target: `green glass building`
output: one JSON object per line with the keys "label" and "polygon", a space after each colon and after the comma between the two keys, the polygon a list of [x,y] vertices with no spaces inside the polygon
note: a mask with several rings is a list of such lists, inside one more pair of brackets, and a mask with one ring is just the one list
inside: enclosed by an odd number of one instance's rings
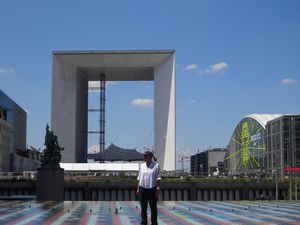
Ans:
{"label": "green glass building", "polygon": [[267,155],[266,132],[266,128],[267,122],[277,118],[281,116],[280,114],[251,114],[242,119],[238,124],[235,129],[230,139],[228,149],[228,153],[225,158],[225,162],[224,162],[227,167],[228,172],[232,174],[249,173],[266,172],[268,165]]}

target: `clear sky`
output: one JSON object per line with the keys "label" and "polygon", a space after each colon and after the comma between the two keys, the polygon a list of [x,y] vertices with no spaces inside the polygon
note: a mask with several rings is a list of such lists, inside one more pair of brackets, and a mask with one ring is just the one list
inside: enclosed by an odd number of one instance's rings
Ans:
{"label": "clear sky", "polygon": [[[236,1],[214,0],[176,1],[172,0],[160,1],[98,1],[80,1],[71,0],[31,1],[1,0],[0,8],[0,88],[28,112],[27,144],[44,149],[43,142],[46,123],[51,121],[51,95],[52,51],[63,50],[128,50],[175,49],[177,69],[176,73],[177,153],[189,155],[210,147],[226,147],[236,125],[246,115],[254,113],[300,113],[300,0],[262,0]],[[111,142],[125,148],[137,147],[140,151],[153,145],[153,107],[150,102],[153,97],[153,82],[119,82],[109,84],[107,88],[107,145]],[[90,108],[97,104],[97,93],[90,93]],[[98,123],[95,115],[91,115],[89,121],[90,130]],[[89,137],[89,146],[98,142],[95,137]]]}

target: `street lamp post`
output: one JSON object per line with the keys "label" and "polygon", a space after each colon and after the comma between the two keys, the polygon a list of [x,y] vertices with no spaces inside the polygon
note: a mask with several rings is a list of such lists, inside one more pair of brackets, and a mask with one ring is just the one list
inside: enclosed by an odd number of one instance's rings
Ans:
{"label": "street lamp post", "polygon": [[298,200],[298,196],[297,191],[298,193],[297,180],[295,175],[295,200],[297,201]]}
{"label": "street lamp post", "polygon": [[289,185],[290,197],[290,202],[292,199],[292,174],[290,171],[290,173],[289,176],[290,174],[289,179],[290,177],[289,181]]}
{"label": "street lamp post", "polygon": [[275,171],[275,175],[276,189],[276,194],[275,192],[276,197],[276,201],[278,201],[278,172],[276,167]]}

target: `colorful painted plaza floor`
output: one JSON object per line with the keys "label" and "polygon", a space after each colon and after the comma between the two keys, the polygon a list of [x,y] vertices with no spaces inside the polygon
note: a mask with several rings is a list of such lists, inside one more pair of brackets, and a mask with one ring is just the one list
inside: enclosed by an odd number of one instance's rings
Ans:
{"label": "colorful painted plaza floor", "polygon": [[[27,224],[36,225],[43,224],[47,225],[53,224],[57,225],[61,224],[68,225],[83,224],[118,225],[131,225],[140,224],[140,207],[138,202],[73,202],[69,201],[61,202],[44,202],[42,203],[34,201],[0,201],[0,224],[14,225],[16,224],[20,225]],[[287,224],[300,224],[300,202],[266,202],[222,202],[212,201],[208,202],[186,201],[180,201],[176,202],[169,201],[158,203],[158,223],[161,225],[166,224],[170,225],[205,224]]]}

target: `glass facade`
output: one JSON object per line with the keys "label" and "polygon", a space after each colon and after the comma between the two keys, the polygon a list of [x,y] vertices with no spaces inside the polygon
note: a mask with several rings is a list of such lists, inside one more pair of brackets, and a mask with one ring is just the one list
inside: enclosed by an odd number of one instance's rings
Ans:
{"label": "glass facade", "polygon": [[228,171],[234,174],[241,173],[250,173],[255,172],[259,170],[265,169],[267,166],[266,141],[266,131],[264,127],[260,123],[254,119],[249,117],[245,117],[236,127],[232,136],[230,140],[228,150],[228,154],[225,158],[226,163]]}
{"label": "glass facade", "polygon": [[18,105],[3,92],[0,89],[0,114],[1,120],[5,121],[9,125],[10,129],[5,129],[5,132],[9,132],[10,140],[8,149],[6,148],[1,149],[2,154],[9,154],[9,171],[14,171],[14,155],[17,150],[26,150],[26,134],[27,116],[26,112]]}
{"label": "glass facade", "polygon": [[205,151],[191,156],[190,164],[191,172],[193,175],[194,176],[207,176],[208,170],[208,151]]}
{"label": "glass facade", "polygon": [[10,167],[9,163],[10,159],[10,152],[9,154],[10,143],[11,131],[10,127],[8,123],[3,116],[2,118],[1,115],[1,110],[0,113],[0,172],[5,171],[9,171]]}
{"label": "glass facade", "polygon": [[287,168],[296,167],[300,167],[300,115],[285,115],[279,118],[268,122],[267,125],[267,135],[268,157],[268,167],[270,170]]}
{"label": "glass facade", "polygon": [[289,168],[300,167],[300,115],[284,115],[274,114],[273,119],[271,114],[267,115],[268,114],[263,115],[255,114],[256,116],[245,117],[236,127],[229,143],[228,150],[224,163],[226,166],[227,170],[233,174],[244,173],[254,173],[258,172],[271,173],[276,169],[283,171],[284,168]]}

